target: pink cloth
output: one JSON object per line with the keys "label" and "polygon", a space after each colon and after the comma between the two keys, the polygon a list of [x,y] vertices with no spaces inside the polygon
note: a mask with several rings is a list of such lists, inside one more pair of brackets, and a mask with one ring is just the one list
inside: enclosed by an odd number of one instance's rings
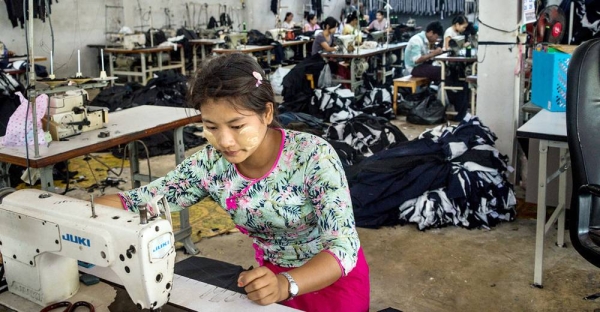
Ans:
{"label": "pink cloth", "polygon": [[[20,92],[16,92],[20,99],[21,104],[9,119],[5,135],[2,144],[5,146],[24,146],[26,141],[30,145],[34,145],[33,132],[32,109],[29,107],[29,115],[27,115],[28,101]],[[42,119],[46,113],[48,104],[48,95],[42,94],[36,98],[36,114],[37,120],[35,124],[38,130],[38,144],[46,144],[45,135],[42,126]],[[27,128],[25,131],[25,123],[27,123]]]}
{"label": "pink cloth", "polygon": [[313,24],[307,23],[304,27],[304,31],[315,31],[321,29],[319,25],[317,24],[311,25]]}
{"label": "pink cloth", "polygon": [[[333,284],[321,290],[314,292],[301,295],[287,301],[282,302],[284,305],[304,311],[315,312],[331,312],[335,311],[354,312],[363,312],[369,310],[370,294],[370,290],[369,269],[361,247],[358,252],[358,259],[356,267],[346,276],[342,277]],[[275,265],[269,262],[265,262],[264,265],[276,274],[291,270],[294,268],[283,268]]]}

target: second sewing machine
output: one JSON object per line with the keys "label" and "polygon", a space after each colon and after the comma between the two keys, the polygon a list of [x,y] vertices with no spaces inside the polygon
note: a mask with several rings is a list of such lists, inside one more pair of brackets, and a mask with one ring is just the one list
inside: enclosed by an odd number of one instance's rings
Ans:
{"label": "second sewing machine", "polygon": [[64,94],[50,97],[50,104],[47,116],[44,117],[44,128],[49,130],[53,140],[57,141],[91,130],[101,129],[108,120],[108,110],[103,107],[87,106],[88,100],[87,93],[83,90],[69,91]]}

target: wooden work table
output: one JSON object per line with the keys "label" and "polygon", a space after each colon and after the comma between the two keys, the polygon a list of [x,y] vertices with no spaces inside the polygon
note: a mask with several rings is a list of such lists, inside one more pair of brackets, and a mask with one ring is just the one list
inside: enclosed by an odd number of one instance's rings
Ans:
{"label": "wooden work table", "polygon": [[350,80],[333,80],[337,83],[350,83],[351,89],[353,92],[360,83],[360,80],[356,78],[354,63],[361,59],[365,59],[373,56],[382,55],[381,62],[383,72],[382,75],[384,81],[387,74],[385,70],[387,59],[386,54],[395,51],[404,49],[407,45],[407,43],[395,43],[381,46],[374,49],[366,49],[360,48],[351,53],[342,53],[336,52],[326,53],[322,53],[322,56],[327,58],[348,59],[350,60]]}
{"label": "wooden work table", "polygon": [[[141,77],[143,86],[152,78],[152,73],[170,69],[179,69],[182,75],[185,75],[185,58],[183,46],[179,45],[178,46],[181,61],[177,63],[168,62],[170,63],[167,65],[163,65],[163,53],[168,52],[175,51],[174,46],[162,46],[128,50],[130,49],[116,48],[108,48],[103,51],[109,54],[109,76],[115,76],[119,75],[128,77],[128,82],[133,77]],[[140,70],[115,70],[113,62],[113,55],[139,55],[141,62]],[[156,66],[148,64],[152,59],[152,57],[156,57]]]}

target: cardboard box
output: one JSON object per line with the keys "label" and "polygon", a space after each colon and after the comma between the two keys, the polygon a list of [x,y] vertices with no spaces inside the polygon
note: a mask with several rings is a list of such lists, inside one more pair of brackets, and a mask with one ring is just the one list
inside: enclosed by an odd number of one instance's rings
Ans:
{"label": "cardboard box", "polygon": [[558,51],[554,52],[533,51],[532,88],[532,103],[550,111],[557,112],[566,112],[566,107],[567,75],[568,66],[571,56],[570,54],[564,53]]}

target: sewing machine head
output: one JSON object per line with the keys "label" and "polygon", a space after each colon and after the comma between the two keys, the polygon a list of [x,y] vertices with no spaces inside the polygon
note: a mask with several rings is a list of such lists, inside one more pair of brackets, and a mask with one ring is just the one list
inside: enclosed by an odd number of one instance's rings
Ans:
{"label": "sewing machine head", "polygon": [[85,201],[32,189],[15,191],[5,188],[0,190],[0,250],[3,255],[9,291],[43,306],[69,298],[79,290],[78,260],[110,269],[116,274],[138,308],[158,309],[167,303],[173,281],[175,256],[173,230],[170,222],[159,217],[150,218],[143,223],[144,216],[121,210],[98,205]]}
{"label": "sewing machine head", "polygon": [[271,29],[266,31],[265,35],[266,37],[277,41],[282,39],[285,38],[286,34],[286,29],[282,28],[274,28],[276,29]]}
{"label": "sewing machine head", "polygon": [[369,33],[369,35],[372,37],[372,41],[375,41],[379,43],[384,41],[385,32],[383,31],[374,31]]}
{"label": "sewing machine head", "polygon": [[335,37],[335,45],[339,47],[342,47],[342,52],[345,53],[350,53],[354,51],[355,35],[342,35]]}
{"label": "sewing machine head", "polygon": [[122,44],[123,48],[131,50],[135,48],[144,47],[146,44],[146,37],[144,33],[134,33],[132,34],[114,34],[110,35],[109,42],[116,44]]}
{"label": "sewing machine head", "polygon": [[450,39],[448,45],[451,53],[450,54],[455,56],[459,55],[461,49],[464,47],[465,43],[465,37],[463,36],[457,36]]}
{"label": "sewing machine head", "polygon": [[227,44],[228,45],[230,49],[237,49],[239,45],[244,44],[247,42],[247,33],[230,33],[225,36],[226,45]]}
{"label": "sewing machine head", "polygon": [[85,90],[72,90],[60,95],[55,95],[50,98],[50,103],[48,113],[42,121],[45,129],[49,128],[53,140],[58,141],[65,138],[85,132],[102,128],[108,120],[108,109],[100,107],[88,106],[87,93]]}

